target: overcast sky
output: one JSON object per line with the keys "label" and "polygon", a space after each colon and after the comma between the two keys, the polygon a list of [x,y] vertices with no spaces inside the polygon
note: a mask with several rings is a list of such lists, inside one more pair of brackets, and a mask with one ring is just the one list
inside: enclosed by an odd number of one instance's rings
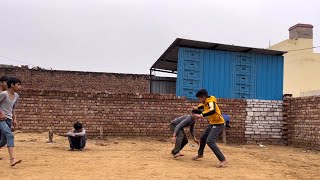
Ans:
{"label": "overcast sky", "polygon": [[59,70],[65,70],[148,74],[151,66],[174,40],[179,37],[196,40],[261,48],[268,48],[269,41],[273,44],[288,39],[288,28],[297,23],[308,23],[314,25],[314,46],[320,46],[320,1],[316,0],[192,0],[0,0],[0,64],[8,64],[17,65],[26,64]]}

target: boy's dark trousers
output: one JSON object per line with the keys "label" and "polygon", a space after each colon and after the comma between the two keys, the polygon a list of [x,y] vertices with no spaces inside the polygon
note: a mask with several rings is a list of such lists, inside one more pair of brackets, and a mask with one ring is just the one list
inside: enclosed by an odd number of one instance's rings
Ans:
{"label": "boy's dark trousers", "polygon": [[[176,139],[175,146],[171,153],[174,155],[178,153],[179,153],[179,151],[183,149],[183,148],[188,142],[187,136],[186,136],[183,128],[181,128],[176,135]],[[171,125],[171,130],[173,130],[174,132],[175,127],[172,123]]]}
{"label": "boy's dark trousers", "polygon": [[200,140],[200,146],[198,151],[198,155],[201,156],[203,155],[205,146],[207,143],[216,156],[220,161],[224,161],[225,159],[224,155],[222,153],[218,147],[215,142],[221,133],[224,127],[224,124],[215,124],[217,125],[209,124],[203,133]]}
{"label": "boy's dark trousers", "polygon": [[86,136],[79,136],[71,137],[73,136],[68,136],[70,147],[72,149],[83,149],[85,147],[86,143]]}

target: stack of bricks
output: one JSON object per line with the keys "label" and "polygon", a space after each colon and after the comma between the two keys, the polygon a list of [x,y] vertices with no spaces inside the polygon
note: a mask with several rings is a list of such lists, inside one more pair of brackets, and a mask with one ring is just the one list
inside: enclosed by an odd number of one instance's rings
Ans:
{"label": "stack of bricks", "polygon": [[[148,137],[169,138],[172,134],[169,127],[170,122],[174,119],[182,115],[190,114],[192,108],[198,104],[196,101],[191,101],[187,100],[183,97],[179,97],[172,95],[166,95],[143,93],[119,93],[91,92],[65,91],[53,90],[49,91],[45,90],[23,90],[20,94],[21,99],[16,110],[18,116],[19,126],[18,128],[24,132],[43,132],[52,128],[56,134],[62,135],[72,128],[74,121],[82,121],[87,130],[89,137],[95,137],[99,136],[101,127],[103,128],[105,137],[112,136],[139,137]],[[231,99],[218,99],[221,108],[223,112],[227,112],[232,118],[231,129],[227,129],[228,139],[229,142],[235,142],[244,143],[244,137],[245,108],[246,104],[245,100]],[[208,122],[197,122],[196,127],[196,133],[199,139],[199,137]]]}
{"label": "stack of bricks", "polygon": [[283,101],[259,100],[247,100],[247,107],[246,109],[247,113],[247,117],[245,123],[245,136],[247,143],[253,143],[274,144],[284,144],[286,143],[282,136],[283,134],[283,118],[282,105]]}
{"label": "stack of bricks", "polygon": [[288,114],[289,144],[295,146],[307,148],[312,148],[320,150],[320,96],[312,96],[308,97],[290,98],[289,97],[288,101],[290,105],[289,108]]}

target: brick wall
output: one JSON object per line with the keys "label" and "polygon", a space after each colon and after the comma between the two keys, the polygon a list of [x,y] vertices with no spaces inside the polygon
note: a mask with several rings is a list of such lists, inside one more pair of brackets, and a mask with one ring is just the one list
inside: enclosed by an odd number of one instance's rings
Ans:
{"label": "brick wall", "polygon": [[3,64],[0,68],[0,77],[3,75],[11,76],[15,76],[19,78],[22,82],[24,88],[28,89],[51,90],[60,90],[91,91],[105,91],[123,93],[149,92],[149,75],[126,74],[106,73],[89,72],[71,71],[43,70],[41,69],[28,69],[28,67],[3,66]]}
{"label": "brick wall", "polygon": [[302,147],[307,147],[314,148],[320,150],[320,96],[309,96],[311,97],[289,98],[286,101],[289,105],[287,109],[288,125],[288,136],[289,144],[292,145]]}
{"label": "brick wall", "polygon": [[[69,129],[73,122],[77,119],[84,122],[88,130],[90,136],[98,136],[100,127],[104,127],[106,135],[117,136],[144,136],[165,137],[171,134],[168,128],[169,122],[176,117],[189,113],[189,108],[198,103],[170,95],[142,94],[149,91],[148,75],[140,75],[120,74],[41,70],[13,67],[0,67],[0,77],[4,74],[16,76],[22,79],[24,89],[28,89],[21,92],[21,98],[20,105],[17,111],[21,123],[19,128],[26,132],[42,132],[52,126],[57,134],[62,134]],[[308,147],[320,149],[320,96],[298,98],[290,98],[284,101],[275,101],[228,99],[219,99],[219,105],[222,111],[230,115],[232,128],[227,129],[228,142],[244,143],[289,144],[302,147]],[[205,128],[206,122],[197,124],[197,135],[200,136],[201,129]]]}
{"label": "brick wall", "polygon": [[[63,91],[53,90],[49,91],[31,90],[25,90],[20,93],[21,98],[17,110],[19,125],[18,129],[24,132],[40,132],[47,131],[51,126],[56,133],[62,135],[68,131],[76,120],[82,121],[87,129],[89,136],[98,137],[100,127],[103,127],[106,136],[141,136],[162,137],[160,138],[170,137],[172,133],[169,129],[169,125],[170,121],[177,117],[189,113],[191,108],[197,104],[197,102],[187,100],[183,98],[170,95],[147,94],[131,93],[111,93],[91,92]],[[228,142],[236,142],[241,143],[245,142],[244,135],[244,129],[246,117],[246,104],[245,100],[235,99],[219,99],[219,105],[222,111],[230,115],[232,128],[227,129]],[[199,137],[202,130],[207,124],[207,122],[201,122],[196,125],[196,135]]]}
{"label": "brick wall", "polygon": [[227,141],[229,142],[240,143],[244,143],[246,142],[245,135],[245,128],[246,114],[247,116],[246,109],[246,101],[242,99],[227,99],[219,98],[218,100],[218,104],[222,113],[227,113],[230,117],[230,124],[231,128],[227,128],[226,130],[227,136]]}
{"label": "brick wall", "polygon": [[245,138],[246,136],[247,143],[258,143],[260,142],[264,144],[287,144],[286,139],[283,138],[283,130],[284,126],[283,119],[283,111],[282,113],[283,107],[283,101],[259,100],[247,100],[247,106],[246,110],[247,112]]}

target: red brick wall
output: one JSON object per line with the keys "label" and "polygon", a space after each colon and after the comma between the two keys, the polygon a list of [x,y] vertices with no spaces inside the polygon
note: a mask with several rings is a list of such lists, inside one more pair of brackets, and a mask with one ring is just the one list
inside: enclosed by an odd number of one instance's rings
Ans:
{"label": "red brick wall", "polygon": [[[90,92],[65,91],[51,90],[53,91],[25,90],[20,93],[20,101],[17,110],[19,125],[18,129],[24,132],[42,132],[47,130],[48,128],[53,127],[55,133],[62,135],[72,128],[73,123],[77,120],[83,122],[89,136],[93,137],[97,137],[101,126],[104,128],[105,136],[144,136],[159,137],[163,138],[170,137],[171,133],[169,129],[169,125],[170,121],[179,116],[187,114],[191,108],[198,103],[171,95],[144,94],[132,93],[127,94]],[[219,99],[219,104],[222,111],[228,113],[231,117],[231,124],[232,128],[227,129],[227,133],[228,141],[241,143],[245,142],[244,136],[246,115],[246,104],[245,100],[229,99]],[[196,125],[196,133],[198,137],[207,123],[203,122]]]}
{"label": "red brick wall", "polygon": [[[19,128],[25,132],[41,132],[46,131],[48,127],[53,127],[56,133],[62,134],[69,130],[76,119],[84,122],[90,136],[99,136],[99,127],[103,126],[106,136],[142,136],[169,137],[171,134],[168,127],[171,120],[179,116],[189,113],[189,109],[198,103],[176,97],[172,95],[136,94],[149,91],[149,80],[147,75],[139,75],[104,73],[64,71],[37,70],[33,69],[14,67],[0,67],[0,77],[4,74],[19,77],[23,82],[24,89],[34,89],[21,91],[21,96],[20,105],[17,110],[20,123]],[[320,96],[315,97],[290,98],[284,101],[283,111],[283,127],[282,133],[283,139],[292,145],[320,149]],[[232,128],[227,129],[228,142],[246,142],[245,135],[245,124],[247,113],[245,100],[233,99],[219,99],[219,105],[224,112],[228,113],[231,117],[231,124]],[[202,130],[206,125],[205,121],[196,125],[197,129],[196,133],[199,137]]]}
{"label": "red brick wall", "polygon": [[39,69],[32,69],[9,66],[0,66],[0,77],[3,75],[11,76],[15,76],[19,78],[22,82],[24,88],[28,89],[51,90],[60,90],[91,91],[99,91],[118,92],[118,93],[125,92],[123,93],[149,92],[149,75],[126,74],[106,73],[89,72],[71,71],[43,70]]}
{"label": "red brick wall", "polygon": [[289,106],[287,114],[288,118],[287,120],[288,126],[288,140],[290,145],[305,147],[315,148],[320,150],[320,96],[310,96],[312,97],[289,98],[287,101],[289,102]]}
{"label": "red brick wall", "polygon": [[[230,124],[231,128],[227,128],[226,130],[227,136],[227,140],[228,142],[239,143],[244,143],[246,142],[245,133],[245,128],[246,114],[247,116],[246,109],[246,100],[240,99],[224,99],[220,98],[219,100],[218,98],[218,104],[222,113],[227,113],[230,117]],[[203,128],[205,127],[204,125]]]}

